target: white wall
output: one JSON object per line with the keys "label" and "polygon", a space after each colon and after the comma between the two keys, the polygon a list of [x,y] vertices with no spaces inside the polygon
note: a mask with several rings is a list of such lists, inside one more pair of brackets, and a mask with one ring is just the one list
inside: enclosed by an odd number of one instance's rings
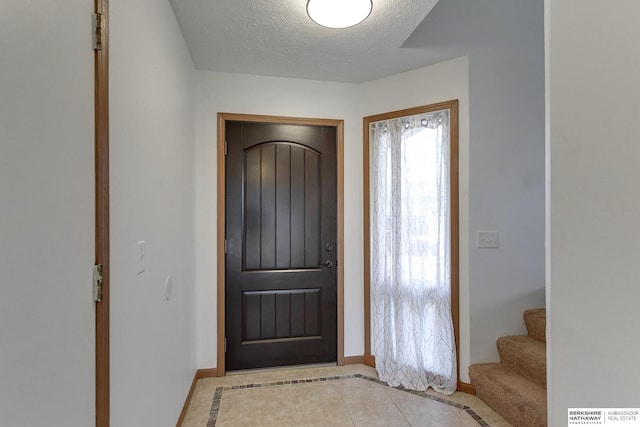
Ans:
{"label": "white wall", "polygon": [[547,223],[549,237],[548,246],[547,293],[549,302],[548,341],[548,396],[550,425],[566,425],[568,407],[638,407],[640,392],[637,357],[640,352],[638,337],[640,289],[639,285],[640,229],[637,222],[640,205],[638,188],[640,151],[638,118],[640,114],[640,58],[637,53],[640,42],[640,28],[636,19],[640,14],[640,3],[634,0],[620,0],[612,7],[603,8],[601,3],[592,0],[546,1],[546,12],[549,62],[547,70],[547,106],[549,133],[547,143],[548,194]]}
{"label": "white wall", "polygon": [[[363,293],[362,152],[362,116],[453,99],[460,99],[462,161],[467,162],[468,140],[468,66],[465,58],[360,85],[197,71],[197,203],[197,259],[198,367],[203,368],[216,367],[216,326],[216,182],[217,160],[216,152],[217,112],[225,112],[344,119],[345,125],[345,356],[363,355],[364,349]],[[462,362],[468,359],[468,318],[462,313]],[[462,288],[463,311],[468,308],[468,288]],[[466,179],[462,179],[462,192],[466,198]],[[463,223],[466,218],[463,203]]]}
{"label": "white wall", "polygon": [[[497,361],[496,339],[501,336],[525,333],[523,310],[545,306],[544,245],[544,18],[543,0],[448,0],[439,2],[406,43],[404,47],[422,50],[437,58],[465,55],[469,57],[470,134],[469,151],[469,241],[470,353],[471,363]],[[476,247],[477,231],[495,229],[499,234],[499,249],[480,249]]]}
{"label": "white wall", "polygon": [[0,425],[24,427],[46,425],[81,427],[92,425],[94,421],[94,316],[91,286],[91,273],[94,260],[93,121],[93,53],[90,36],[92,3],[82,0],[70,0],[65,2],[4,0],[0,5],[0,175]]}
{"label": "white wall", "polygon": [[[194,256],[194,170],[193,66],[169,2],[152,0],[111,0],[110,100],[111,178],[111,417],[113,427],[174,425],[184,402],[196,368]],[[146,272],[136,275],[136,241],[146,241]],[[165,300],[165,281],[168,275],[173,279],[173,295],[170,301]]]}

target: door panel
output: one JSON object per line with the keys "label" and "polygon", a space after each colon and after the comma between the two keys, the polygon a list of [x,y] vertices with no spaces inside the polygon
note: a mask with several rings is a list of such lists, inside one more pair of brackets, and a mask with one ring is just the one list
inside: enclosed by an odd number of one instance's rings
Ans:
{"label": "door panel", "polygon": [[322,322],[321,316],[320,289],[297,289],[299,290],[261,291],[243,292],[243,323],[245,327],[243,342],[276,339],[283,339],[296,340],[319,336],[319,326]]}
{"label": "door panel", "polygon": [[324,265],[325,259],[335,261],[336,233],[336,131],[334,127],[228,122],[226,128],[228,151],[226,162],[226,233],[227,243],[226,266],[226,336],[227,342],[226,365],[228,370],[319,362],[336,361],[336,269]]}
{"label": "door panel", "polygon": [[244,271],[255,270],[304,268],[315,268],[319,265],[320,213],[320,179],[319,172],[320,154],[301,145],[284,142],[268,142],[245,149],[245,161],[242,172],[245,177],[245,192],[244,203],[246,207],[244,222],[245,232],[243,246],[245,254]]}

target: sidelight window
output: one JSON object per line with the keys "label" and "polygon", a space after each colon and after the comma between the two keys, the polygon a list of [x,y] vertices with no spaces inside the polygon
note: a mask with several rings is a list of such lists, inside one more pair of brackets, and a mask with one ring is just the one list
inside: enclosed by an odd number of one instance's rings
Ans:
{"label": "sidelight window", "polygon": [[427,107],[410,115],[391,115],[383,119],[369,122],[369,237],[370,247],[369,271],[372,351],[380,378],[393,386],[401,385],[410,389],[423,390],[429,387],[449,395],[456,390],[457,374],[455,338],[452,314],[452,273],[454,267],[452,251],[452,227],[458,223],[452,201],[458,194],[454,192],[456,180],[451,179],[455,172],[451,130],[451,108],[433,109]]}

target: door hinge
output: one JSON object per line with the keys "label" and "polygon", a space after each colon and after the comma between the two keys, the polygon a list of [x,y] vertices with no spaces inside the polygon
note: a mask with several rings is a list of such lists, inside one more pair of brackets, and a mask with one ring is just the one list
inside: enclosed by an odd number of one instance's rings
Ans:
{"label": "door hinge", "polygon": [[93,46],[94,50],[101,50],[103,45],[103,29],[104,25],[102,13],[92,13],[93,31]]}
{"label": "door hinge", "polygon": [[228,250],[227,240],[225,237],[224,244],[224,253],[227,254]]}
{"label": "door hinge", "polygon": [[101,302],[103,294],[103,267],[100,263],[94,266],[93,271],[93,298],[95,302]]}
{"label": "door hinge", "polygon": [[225,336],[224,345],[224,351],[226,354],[227,350],[227,339]]}
{"label": "door hinge", "polygon": [[224,146],[224,155],[226,156],[228,152],[228,143],[225,139]]}

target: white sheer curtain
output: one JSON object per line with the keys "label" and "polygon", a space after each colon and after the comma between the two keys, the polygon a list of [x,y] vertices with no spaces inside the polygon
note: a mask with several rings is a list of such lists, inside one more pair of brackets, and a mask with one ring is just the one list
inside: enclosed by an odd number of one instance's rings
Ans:
{"label": "white sheer curtain", "polygon": [[445,110],[426,114],[372,123],[370,131],[371,163],[371,286],[372,342],[379,378],[393,386],[401,385],[408,389],[425,390],[430,387],[441,393],[450,394],[456,390],[457,377],[455,341],[451,311],[450,277],[449,122],[449,111]]}

